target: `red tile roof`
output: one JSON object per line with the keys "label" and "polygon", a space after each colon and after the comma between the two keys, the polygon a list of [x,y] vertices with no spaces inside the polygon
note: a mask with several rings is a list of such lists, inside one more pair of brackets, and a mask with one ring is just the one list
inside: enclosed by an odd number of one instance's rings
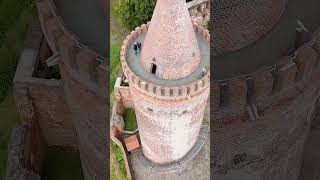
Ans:
{"label": "red tile roof", "polygon": [[132,151],[140,147],[140,145],[138,139],[136,135],[133,135],[124,139],[126,145],[127,151],[131,152]]}

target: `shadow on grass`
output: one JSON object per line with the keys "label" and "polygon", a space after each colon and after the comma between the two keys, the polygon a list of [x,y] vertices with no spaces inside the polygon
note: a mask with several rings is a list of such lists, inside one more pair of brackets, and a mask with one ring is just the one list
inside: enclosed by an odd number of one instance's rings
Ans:
{"label": "shadow on grass", "polygon": [[4,100],[0,105],[0,156],[0,179],[2,179],[5,175],[7,156],[8,151],[7,153],[8,144],[10,137],[12,129],[20,123],[19,116],[16,110],[12,93],[10,93]]}
{"label": "shadow on grass", "polygon": [[75,150],[64,150],[53,148],[49,148],[47,151],[46,155],[46,159],[44,160],[43,169],[41,175],[41,179],[46,180],[83,180],[83,174],[81,165],[80,156],[79,152]]}

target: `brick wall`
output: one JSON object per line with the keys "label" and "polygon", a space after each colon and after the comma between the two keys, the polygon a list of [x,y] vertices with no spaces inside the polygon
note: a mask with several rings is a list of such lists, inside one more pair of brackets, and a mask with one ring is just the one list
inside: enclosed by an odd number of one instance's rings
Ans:
{"label": "brick wall", "polygon": [[78,141],[81,160],[85,179],[104,179],[107,175],[106,167],[109,162],[107,160],[108,151],[107,144],[108,129],[107,122],[107,99],[103,96],[96,92],[92,91],[82,84],[75,79],[73,75],[71,75],[64,65],[61,65],[61,74],[65,82],[64,90],[66,99],[69,107],[71,111],[72,118],[78,137]]}
{"label": "brick wall", "polygon": [[[181,158],[189,151],[194,144],[198,136],[204,113],[205,106],[209,95],[210,77],[210,72],[194,82],[180,86],[172,87],[161,86],[143,80],[134,73],[127,64],[127,55],[129,47],[139,35],[148,31],[149,24],[143,24],[130,33],[124,41],[121,50],[121,60],[123,71],[129,82],[130,91],[136,113],[143,152],[146,157],[155,162],[160,163],[168,163]],[[209,43],[210,39],[209,31],[198,25],[194,24],[192,28]]]}
{"label": "brick wall", "polygon": [[211,16],[213,30],[213,50],[211,53],[214,55],[220,55],[224,53],[237,50],[252,43],[260,38],[273,28],[276,22],[277,23],[285,9],[288,0],[254,0],[256,1],[248,0],[227,0],[229,1],[221,0],[212,1],[213,14]]}
{"label": "brick wall", "polygon": [[23,125],[13,129],[9,143],[8,148],[7,170],[6,173],[6,180],[40,180],[40,175],[39,175],[42,164],[44,149],[44,145],[39,136],[41,134],[38,129],[35,128],[33,124],[35,124],[30,122]]}
{"label": "brick wall", "polygon": [[115,83],[114,90],[117,102],[118,102],[125,108],[133,108],[134,106],[131,93],[130,94],[129,86],[125,86],[121,85],[121,81],[122,81],[120,77],[118,78],[117,78]]}
{"label": "brick wall", "polygon": [[[213,178],[224,180],[232,178],[274,180],[287,179],[294,180],[298,178],[302,159],[302,154],[305,142],[310,128],[315,101],[320,94],[320,84],[318,80],[320,73],[319,59],[320,51],[315,48],[320,39],[315,39],[315,42],[304,45],[296,50],[292,56],[286,56],[280,59],[277,64],[269,68],[264,68],[247,76],[234,78],[229,80],[214,82],[211,91],[214,107],[211,112],[211,122],[214,128],[214,133],[212,133],[214,154],[213,155]],[[255,114],[254,118],[250,115]],[[253,81],[249,84],[250,79]]]}
{"label": "brick wall", "polygon": [[62,80],[52,79],[42,79],[33,77],[32,75],[36,67],[37,62],[40,61],[39,56],[42,43],[41,42],[45,41],[39,23],[37,22],[31,25],[27,34],[26,45],[22,53],[16,72],[14,80],[14,93],[16,105],[22,120],[28,121],[36,115],[36,120],[39,124],[46,143],[50,146],[71,146],[75,147],[77,144],[76,139],[76,135],[70,116],[67,116],[70,114],[64,98],[63,89],[63,84]]}
{"label": "brick wall", "polygon": [[182,158],[193,146],[198,136],[202,121],[205,107],[209,93],[209,88],[203,91],[196,96],[195,96],[178,101],[169,101],[165,99],[160,99],[154,96],[150,96],[143,94],[135,86],[130,86],[130,91],[132,94],[139,130],[141,141],[141,145],[145,156],[152,161],[159,163],[167,163]]}
{"label": "brick wall", "polygon": [[61,63],[59,64],[63,85],[62,93],[66,102],[67,106],[70,111],[70,116],[77,135],[77,143],[79,147],[80,155],[85,179],[104,179],[109,176],[106,171],[108,163],[107,156],[109,153],[109,149],[107,145],[108,141],[107,99],[107,73],[106,58],[100,57],[96,52],[81,44],[78,38],[64,26],[63,20],[56,14],[54,6],[50,0],[42,0],[37,2],[39,17],[42,25],[42,29],[51,47],[53,52],[59,52],[61,59]]}

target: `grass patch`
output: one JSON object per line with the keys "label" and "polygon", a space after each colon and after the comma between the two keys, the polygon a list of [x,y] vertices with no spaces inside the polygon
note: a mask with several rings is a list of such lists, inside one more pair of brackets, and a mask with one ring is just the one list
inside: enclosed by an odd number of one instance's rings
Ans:
{"label": "grass patch", "polygon": [[114,159],[112,160],[116,161],[118,166],[115,167],[112,163],[111,165],[111,179],[114,180],[126,180],[128,179],[126,171],[126,169],[124,161],[122,152],[120,148],[113,142],[112,141],[111,147],[113,155],[112,153],[111,156],[111,160]]}
{"label": "grass patch", "polygon": [[128,109],[126,109],[124,113],[125,129],[125,130],[132,131],[136,129],[137,129],[137,125],[136,116],[134,109],[130,108]]}
{"label": "grass patch", "polygon": [[18,61],[23,47],[23,43],[25,38],[25,33],[30,22],[32,21],[36,14],[36,10],[35,5],[33,0],[0,0],[0,70],[0,125],[0,179],[4,178],[6,167],[7,154],[7,150],[9,139],[11,134],[12,128],[19,124],[19,117],[15,107],[14,100],[12,93],[8,93],[12,90],[12,83]]}
{"label": "grass patch", "polygon": [[3,0],[0,6],[0,69],[0,103],[5,98],[9,90],[12,85],[12,81],[14,76],[17,64],[23,47],[23,43],[25,38],[25,33],[29,24],[36,15],[36,9],[34,5],[31,0]]}
{"label": "grass patch", "polygon": [[[111,143],[111,147],[110,158],[111,156],[110,171],[111,169],[110,176],[111,180],[126,180],[128,179],[124,161],[122,152],[120,148],[113,142]],[[120,69],[121,68],[120,61],[120,54],[121,46],[120,44],[116,44],[110,48],[110,87],[110,91],[109,89],[110,95],[110,111],[111,113],[112,106],[115,99],[113,89],[114,91],[114,85]]]}
{"label": "grass patch", "polygon": [[18,125],[20,121],[19,120],[19,116],[17,112],[16,111],[14,100],[12,93],[10,93],[4,100],[0,105],[0,125],[1,123],[0,130],[0,179],[4,179],[6,167],[7,155],[7,149],[12,129]]}
{"label": "grass patch", "polygon": [[[111,0],[110,3],[110,15],[113,21],[113,23],[111,23],[112,28],[111,26],[110,34],[111,32],[111,37],[114,41],[113,45],[110,48],[110,80],[109,84],[110,90],[110,111],[112,108],[113,102],[115,101],[114,92],[113,93],[115,81],[119,73],[120,67],[121,69],[120,60],[120,54],[122,39],[123,30],[121,26],[119,14],[116,8],[118,7],[119,0]],[[113,142],[111,142],[110,147],[111,151],[110,152],[110,179],[113,180],[126,180],[128,179],[122,152],[120,148]]]}
{"label": "grass patch", "polygon": [[120,44],[116,44],[110,48],[110,83],[109,81],[110,92],[112,92],[113,91],[115,82],[119,72],[121,66],[120,63],[120,56],[121,46]]}
{"label": "grass patch", "polygon": [[84,180],[83,176],[79,152],[74,150],[62,150],[51,148],[49,148],[46,155],[46,159],[44,160],[44,164],[42,172],[41,179],[46,180]]}
{"label": "grass patch", "polygon": [[120,23],[121,19],[120,21],[120,16],[118,11],[119,1],[120,0],[111,0],[110,3],[110,16],[112,16],[112,18],[113,18],[118,22]]}
{"label": "grass patch", "polygon": [[0,45],[5,40],[6,36],[7,33],[14,29],[15,23],[21,16],[22,12],[26,10],[25,9],[31,6],[34,6],[33,0],[2,0],[0,3]]}

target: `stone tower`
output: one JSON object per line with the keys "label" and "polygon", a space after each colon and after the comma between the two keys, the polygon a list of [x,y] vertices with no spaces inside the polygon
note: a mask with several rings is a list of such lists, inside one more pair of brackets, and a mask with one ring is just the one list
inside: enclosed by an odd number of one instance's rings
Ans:
{"label": "stone tower", "polygon": [[[205,108],[209,94],[210,80],[210,75],[209,71],[210,65],[209,44],[210,36],[208,31],[197,25],[193,25],[184,0],[158,0],[154,12],[151,22],[138,28],[129,35],[122,45],[121,60],[123,70],[129,82],[130,92],[132,96],[137,119],[143,154],[150,160],[156,163],[163,164],[169,163],[180,159],[185,156],[194,145],[197,139],[202,123]],[[135,52],[134,48],[136,42],[142,42],[142,47]]]}
{"label": "stone tower", "polygon": [[[315,0],[304,2],[297,0],[272,0],[242,1],[232,0],[228,1],[216,0],[212,4],[213,39],[211,55],[213,60],[212,67],[214,78],[211,82],[211,105],[210,110],[211,116],[210,121],[212,130],[211,137],[212,157],[211,155],[213,179],[226,180],[244,179],[249,180],[298,180],[304,147],[310,128],[311,122],[315,121],[315,117],[319,108],[317,101],[320,95],[319,75],[320,71],[319,61],[320,53],[319,47],[320,41],[319,1]],[[306,9],[308,13],[302,11],[298,9]]]}

